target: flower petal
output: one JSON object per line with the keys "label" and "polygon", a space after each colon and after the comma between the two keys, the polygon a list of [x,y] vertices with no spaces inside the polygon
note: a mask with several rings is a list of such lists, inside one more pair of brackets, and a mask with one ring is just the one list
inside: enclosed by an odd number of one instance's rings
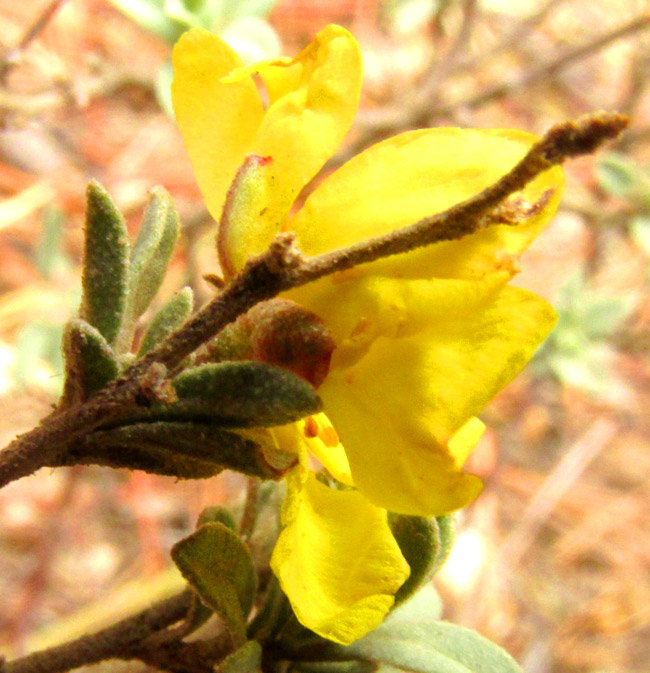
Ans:
{"label": "flower petal", "polygon": [[275,234],[280,231],[292,205],[301,190],[335,152],[349,129],[357,109],[361,85],[362,66],[359,46],[350,33],[341,27],[330,25],[320,32],[309,46],[294,58],[262,63],[239,70],[231,76],[238,78],[255,73],[262,79],[267,90],[270,104],[257,131],[252,150],[257,155],[271,159],[263,172],[267,187],[260,186],[260,191],[269,194],[266,207],[257,209],[252,215],[256,221],[256,240],[252,240],[249,230],[243,235],[236,221],[230,222],[226,231],[220,231],[221,248],[225,251],[229,265],[236,269],[242,268],[248,258],[265,250]]}
{"label": "flower petal", "polygon": [[[297,232],[300,249],[309,254],[315,254],[351,244],[392,231],[444,210],[477,194],[497,180],[519,161],[537,138],[531,134],[512,130],[483,130],[448,128],[438,128],[407,132],[376,144],[355,157],[326,179],[311,195],[290,223],[289,228]],[[545,172],[529,183],[520,194],[527,203],[536,204],[549,188],[554,194],[540,212],[517,226],[493,226],[483,231],[456,241],[444,242],[422,249],[375,262],[364,267],[364,274],[375,273],[411,278],[447,277],[476,278],[500,266],[502,256],[521,253],[548,222],[556,210],[563,184],[562,172],[559,167]]]}
{"label": "flower petal", "polygon": [[[479,479],[459,472],[459,466],[469,452],[468,439],[475,442],[477,433],[467,424],[522,368],[555,322],[555,313],[545,301],[524,290],[507,286],[501,273],[482,282],[457,280],[410,281],[377,278],[349,281],[355,290],[348,295],[339,291],[329,314],[352,314],[372,337],[354,343],[360,330],[354,325],[346,338],[341,332],[341,321],[333,331],[339,342],[329,374],[318,391],[347,453],[354,483],[374,504],[399,513],[435,516],[464,506],[480,492]],[[321,314],[329,328],[328,316]]]}
{"label": "flower petal", "polygon": [[344,449],[332,424],[324,413],[319,413],[301,422],[303,426],[303,432],[306,438],[308,450],[336,480],[346,485],[353,486],[349,463]]}
{"label": "flower petal", "polygon": [[312,472],[303,480],[289,481],[286,499],[290,502],[283,510],[284,528],[274,550],[271,565],[300,622],[323,637],[345,645],[353,642],[378,626],[393,605],[395,593],[408,577],[410,571],[388,526],[386,511],[371,505],[357,491],[337,491],[318,482]]}
{"label": "flower petal", "polygon": [[183,34],[175,46],[173,52],[174,79],[172,86],[172,96],[176,117],[200,188],[209,211],[215,219],[219,219],[227,191],[246,154],[252,151],[253,142],[264,112],[256,86],[250,77],[228,82],[225,78],[233,70],[243,65],[240,58],[223,40],[208,31],[196,28]]}

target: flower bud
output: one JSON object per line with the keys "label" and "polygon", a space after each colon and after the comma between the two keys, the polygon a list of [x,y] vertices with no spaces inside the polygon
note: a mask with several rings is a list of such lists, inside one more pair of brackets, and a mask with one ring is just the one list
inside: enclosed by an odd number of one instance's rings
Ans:
{"label": "flower bud", "polygon": [[322,383],[327,375],[335,343],[331,333],[318,316],[295,303],[284,299],[275,299],[258,304],[244,316],[249,325],[251,346],[253,358],[288,369],[306,380],[316,388]]}

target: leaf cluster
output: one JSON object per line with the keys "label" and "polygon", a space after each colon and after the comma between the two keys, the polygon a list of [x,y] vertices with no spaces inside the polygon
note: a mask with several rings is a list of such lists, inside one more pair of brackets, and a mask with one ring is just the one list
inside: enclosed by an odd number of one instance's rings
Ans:
{"label": "leaf cluster", "polygon": [[[309,383],[287,370],[258,361],[206,362],[195,366],[189,358],[173,377],[158,367],[149,374],[139,400],[90,433],[71,442],[58,458],[57,465],[96,464],[135,469],[182,478],[209,477],[226,468],[266,479],[279,479],[284,470],[270,463],[261,445],[237,432],[245,428],[275,426],[292,422],[320,410],[320,400]],[[85,248],[80,316],[68,322],[64,331],[65,383],[60,409],[66,409],[85,402],[121,374],[125,367],[148,353],[186,320],[193,308],[192,290],[187,286],[175,294],[151,317],[148,327],[139,335],[139,321],[159,290],[181,229],[172,199],[161,187],[152,190],[135,245],[131,246],[124,219],[105,190],[95,182],[88,187]],[[140,341],[134,349],[136,334]]]}

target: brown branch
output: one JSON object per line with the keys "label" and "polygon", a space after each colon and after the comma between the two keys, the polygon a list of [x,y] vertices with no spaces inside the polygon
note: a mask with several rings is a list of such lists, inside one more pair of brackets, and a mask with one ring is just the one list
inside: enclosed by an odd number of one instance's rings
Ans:
{"label": "brown branch", "polygon": [[247,481],[246,498],[239,526],[239,535],[244,541],[248,542],[253,532],[257,518],[259,508],[260,482],[259,478],[248,476]]}
{"label": "brown branch", "polygon": [[354,144],[353,153],[366,146],[370,136],[380,136],[390,130],[421,127],[429,124],[432,118],[454,115],[458,110],[471,110],[527,88],[549,76],[554,75],[581,59],[593,54],[611,42],[647,28],[650,24],[650,14],[645,13],[620,27],[578,47],[565,52],[558,57],[528,70],[508,81],[496,85],[467,98],[440,105],[428,95],[420,92],[411,98],[408,108],[386,107],[381,109],[368,111],[361,117],[362,137]]}
{"label": "brown branch", "polygon": [[436,100],[440,88],[449,73],[453,71],[460,57],[469,41],[476,16],[476,10],[477,0],[464,0],[462,10],[463,14],[461,25],[452,44],[442,60],[438,59],[437,54],[432,60],[425,74],[425,79],[420,88],[418,95],[425,95],[430,100]]}
{"label": "brown branch", "polygon": [[574,49],[568,51],[556,58],[524,72],[519,76],[509,81],[498,84],[469,98],[441,106],[433,106],[429,111],[428,115],[444,115],[458,109],[474,109],[484,104],[503,98],[517,90],[525,89],[542,80],[564,69],[574,63],[596,52],[608,44],[623,37],[645,29],[650,25],[650,13],[638,17],[618,28]]}
{"label": "brown branch", "polygon": [[533,32],[547,17],[555,8],[558,5],[568,0],[550,0],[536,12],[520,22],[496,44],[485,51],[458,63],[453,69],[454,73],[469,70],[477,66],[481,67],[503,52],[508,50],[524,42],[529,34]]}
{"label": "brown branch", "polygon": [[94,634],[86,635],[76,640],[19,658],[0,666],[1,673],[63,673],[71,669],[113,658],[126,659],[141,659],[137,650],[142,649],[145,657],[147,638],[183,619],[190,608],[193,594],[189,589],[179,594],[160,602],[136,615],[127,618]]}
{"label": "brown branch", "polygon": [[15,66],[19,64],[22,54],[44,29],[57,11],[66,0],[52,0],[27,30],[17,45],[5,51],[0,59],[0,83],[4,83],[9,73]]}
{"label": "brown branch", "polygon": [[305,284],[326,275],[385,257],[406,252],[444,240],[454,240],[475,232],[494,222],[487,215],[508,196],[520,190],[537,175],[571,157],[591,153],[606,140],[616,138],[628,124],[628,118],[618,114],[597,113],[585,116],[574,122],[566,122],[553,127],[535,144],[518,164],[498,181],[479,194],[440,213],[426,218],[415,224],[370,241],[358,244],[313,258],[291,273],[298,276],[289,287]]}
{"label": "brown branch", "polygon": [[44,465],[57,465],[68,445],[82,435],[119,416],[129,405],[147,403],[146,390],[155,389],[155,380],[161,381],[181,364],[188,355],[257,303],[272,298],[283,291],[306,284],[327,275],[384,257],[402,253],[440,241],[457,239],[495,223],[489,212],[540,173],[570,157],[592,152],[602,143],[617,136],[628,124],[628,119],[619,114],[597,113],[572,122],[563,123],[551,128],[517,165],[496,183],[477,195],[443,212],[381,237],[312,258],[304,258],[293,246],[293,234],[279,234],[266,253],[250,261],[241,273],[230,282],[218,296],[155,349],[85,403],[50,415],[35,429],[18,437],[0,453],[0,487],[14,480],[32,473]]}

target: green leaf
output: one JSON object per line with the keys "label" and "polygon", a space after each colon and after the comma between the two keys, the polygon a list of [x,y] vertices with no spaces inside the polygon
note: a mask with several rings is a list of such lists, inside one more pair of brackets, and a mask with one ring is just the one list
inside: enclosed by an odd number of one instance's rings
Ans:
{"label": "green leaf", "polygon": [[65,380],[62,404],[67,406],[84,401],[106,385],[110,381],[117,377],[119,371],[118,364],[113,351],[99,331],[83,320],[79,319],[72,319],[65,327],[63,336],[62,345],[65,361]]}
{"label": "green leaf", "polygon": [[161,285],[179,235],[180,226],[177,212],[171,197],[165,189],[159,186],[153,188],[150,193],[150,200],[143,216],[141,227],[130,257],[128,271],[128,296],[125,311],[124,325],[119,341],[119,351],[123,352],[130,348],[136,321],[147,308]]}
{"label": "green leaf", "polygon": [[161,108],[170,118],[174,119],[173,107],[171,93],[171,87],[173,79],[173,69],[170,59],[159,68],[154,81],[154,88],[157,101]]}
{"label": "green leaf", "polygon": [[49,207],[44,210],[41,238],[35,250],[35,262],[38,269],[45,279],[50,280],[59,272],[66,271],[70,268],[70,262],[63,248],[63,232],[64,218],[61,209]]}
{"label": "green leaf", "polygon": [[612,369],[614,351],[605,344],[591,344],[580,355],[566,355],[562,353],[554,353],[548,356],[548,363],[551,369],[564,384],[579,388],[589,393],[605,398],[614,381]]}
{"label": "green leaf", "polygon": [[402,603],[419,590],[422,584],[431,579],[438,557],[440,542],[440,537],[437,519],[424,517],[389,514],[389,525],[403,555],[411,570],[410,576],[395,595],[395,607]]}
{"label": "green leaf", "polygon": [[234,427],[268,427],[286,424],[320,411],[321,403],[314,389],[302,378],[283,368],[256,361],[208,363],[185,371],[172,381],[179,398],[178,403],[164,408],[164,412],[176,416],[196,417],[207,416],[220,425]]}
{"label": "green leaf", "polygon": [[281,45],[279,37],[271,25],[261,18],[250,16],[238,18],[223,28],[218,35],[225,41],[238,53],[244,64],[250,65],[259,61],[278,57],[281,53]]}
{"label": "green leaf", "polygon": [[303,673],[374,673],[377,669],[376,665],[372,662],[355,659],[347,661],[325,661],[303,662],[297,662],[292,665],[291,670]]}
{"label": "green leaf", "polygon": [[170,298],[168,302],[163,306],[153,318],[142,339],[137,355],[141,357],[154,348],[175,330],[180,327],[190,314],[193,308],[193,294],[191,288],[185,287]]}
{"label": "green leaf", "polygon": [[452,549],[455,537],[455,524],[453,514],[446,514],[437,518],[440,543],[437,556],[433,570],[434,575],[440,569],[447,559]]}
{"label": "green leaf", "polygon": [[155,473],[186,478],[201,477],[211,476],[224,469],[231,469],[252,476],[257,476],[263,479],[279,479],[283,473],[268,464],[262,448],[252,440],[214,425],[189,422],[147,422],[131,424],[93,432],[84,438],[83,448],[79,447],[79,453],[97,459],[97,464],[108,464],[114,467],[129,467]]}
{"label": "green leaf", "polygon": [[595,340],[603,339],[609,336],[619,328],[624,320],[631,314],[637,302],[636,297],[629,294],[617,297],[598,297],[586,303],[582,311],[581,322],[588,337]]}
{"label": "green leaf", "polygon": [[219,673],[256,673],[261,670],[262,660],[262,647],[257,641],[253,640],[245,642],[244,645],[224,659],[219,666]]}
{"label": "green leaf", "polygon": [[425,673],[521,673],[521,669],[507,653],[496,645],[473,631],[447,622],[435,620],[438,609],[430,592],[423,596],[424,589],[392,613],[381,626],[344,650],[348,653],[403,670]]}
{"label": "green leaf", "polygon": [[237,523],[231,511],[225,507],[221,506],[211,506],[203,509],[197,521],[197,528],[208,523],[221,523],[234,532],[237,532]]}
{"label": "green leaf", "polygon": [[223,0],[221,4],[223,7],[222,11],[227,21],[231,22],[237,19],[256,16],[259,17],[264,17],[268,16],[278,0]]}
{"label": "green leaf", "polygon": [[601,187],[610,194],[619,196],[626,195],[634,189],[639,181],[639,168],[635,162],[627,156],[619,153],[611,152],[605,155],[600,161],[597,166],[597,174]]}
{"label": "green leaf", "polygon": [[257,578],[251,556],[246,546],[233,531],[219,523],[209,523],[202,526],[191,535],[177,543],[171,550],[171,556],[185,578],[199,595],[203,602],[221,616],[234,639],[240,643],[245,642],[246,619],[253,605],[257,584]]}
{"label": "green leaf", "polygon": [[629,226],[630,228],[630,233],[635,243],[646,255],[650,256],[650,215],[641,215],[634,217]]}
{"label": "green leaf", "polygon": [[171,44],[176,41],[184,29],[166,15],[164,11],[164,0],[109,0],[112,4],[143,28],[161,37]]}
{"label": "green leaf", "polygon": [[82,286],[83,290],[80,317],[88,323],[99,330],[109,345],[113,345],[121,328],[126,304],[129,246],[127,229],[123,217],[104,188],[94,181],[88,185]]}
{"label": "green leaf", "polygon": [[[10,372],[17,386],[28,385],[46,386],[55,395],[60,394],[63,381],[64,364],[61,351],[62,333],[62,326],[43,319],[39,318],[24,325],[17,334],[15,340],[15,358]],[[43,381],[38,375],[39,370],[42,371],[43,360],[51,366],[54,373],[47,381]]]}

